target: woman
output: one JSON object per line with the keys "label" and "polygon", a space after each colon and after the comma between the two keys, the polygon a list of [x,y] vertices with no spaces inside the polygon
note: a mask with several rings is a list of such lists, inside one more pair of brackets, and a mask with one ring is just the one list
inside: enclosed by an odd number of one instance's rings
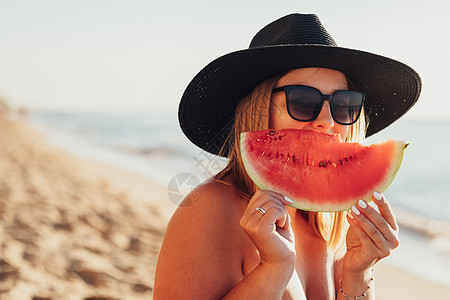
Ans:
{"label": "woman", "polygon": [[[399,62],[370,53],[338,47],[315,15],[291,14],[269,24],[256,34],[249,48],[222,56],[208,65],[195,77],[187,88],[180,104],[179,116],[181,128],[192,142],[208,152],[229,157],[229,163],[224,170],[196,189],[184,200],[186,204],[175,212],[168,226],[157,265],[154,295],[156,299],[375,299],[372,267],[398,246],[398,227],[390,205],[384,196],[374,190],[374,200],[379,212],[362,200],[349,212],[319,213],[301,211],[289,207],[290,200],[273,191],[258,190],[246,173],[243,167],[239,149],[239,133],[245,131],[290,128],[306,129],[339,134],[348,141],[357,141],[386,127],[405,113],[417,101],[421,86],[420,78],[411,68]],[[332,95],[337,91],[353,91],[362,98],[357,114],[349,114],[346,119],[336,113],[335,102],[328,97],[313,99],[319,107],[317,115],[306,117],[308,107],[294,107],[291,98],[283,87],[293,85],[300,93],[312,89],[326,95]]]}

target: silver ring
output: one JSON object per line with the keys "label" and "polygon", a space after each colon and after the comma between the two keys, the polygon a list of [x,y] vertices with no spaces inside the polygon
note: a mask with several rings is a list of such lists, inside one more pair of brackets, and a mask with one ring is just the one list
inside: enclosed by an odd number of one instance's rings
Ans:
{"label": "silver ring", "polygon": [[256,211],[257,211],[263,215],[267,214],[266,213],[266,210],[264,208],[260,207],[256,207]]}

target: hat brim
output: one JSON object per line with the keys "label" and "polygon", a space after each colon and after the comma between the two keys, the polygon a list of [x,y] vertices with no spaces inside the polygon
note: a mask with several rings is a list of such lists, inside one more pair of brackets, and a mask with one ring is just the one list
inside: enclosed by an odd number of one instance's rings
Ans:
{"label": "hat brim", "polygon": [[[185,90],[180,103],[178,114],[181,129],[184,133],[194,144],[211,153],[218,154],[225,142],[234,121],[234,115],[237,103],[261,82],[269,78],[293,69],[309,67],[321,67],[337,70],[345,74],[351,81],[357,90],[365,94],[365,112],[369,119],[369,123],[366,136],[369,136],[385,128],[402,116],[417,102],[421,89],[421,81],[419,75],[410,67],[398,61],[368,52],[340,47],[319,45],[284,45],[245,49],[227,54],[211,62],[196,75]],[[220,155],[225,156],[229,153],[224,148]]]}

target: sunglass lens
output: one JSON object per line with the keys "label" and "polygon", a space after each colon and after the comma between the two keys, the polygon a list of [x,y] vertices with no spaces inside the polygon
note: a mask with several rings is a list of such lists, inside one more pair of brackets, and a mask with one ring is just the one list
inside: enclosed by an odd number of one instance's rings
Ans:
{"label": "sunglass lens", "polygon": [[320,112],[322,104],[321,97],[320,93],[316,90],[311,88],[305,87],[296,87],[289,90],[287,94],[288,104],[288,110],[291,116],[295,119],[301,121],[309,121],[315,118],[317,113]]}
{"label": "sunglass lens", "polygon": [[360,114],[362,106],[363,98],[363,94],[357,92],[351,91],[337,91],[333,96],[331,103],[331,108],[335,121],[341,124],[348,125],[354,123],[358,118]]}

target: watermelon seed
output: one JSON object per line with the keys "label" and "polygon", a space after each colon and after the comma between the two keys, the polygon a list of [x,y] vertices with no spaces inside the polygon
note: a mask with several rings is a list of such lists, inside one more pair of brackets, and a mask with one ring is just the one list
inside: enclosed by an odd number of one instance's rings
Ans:
{"label": "watermelon seed", "polygon": [[255,141],[260,142],[262,140],[259,138]]}
{"label": "watermelon seed", "polygon": [[278,137],[280,141],[282,140],[282,136],[281,135]]}
{"label": "watermelon seed", "polygon": [[322,161],[320,162],[319,163],[319,167],[326,167],[327,166],[327,162],[326,161]]}
{"label": "watermelon seed", "polygon": [[280,156],[281,156],[281,160],[282,159],[284,158],[284,154],[282,152]]}
{"label": "watermelon seed", "polygon": [[261,156],[264,156],[265,152],[264,150],[261,154]]}
{"label": "watermelon seed", "polygon": [[331,162],[332,161],[328,160],[328,164],[331,164]]}
{"label": "watermelon seed", "polygon": [[337,168],[336,167],[336,163],[332,163],[333,167]]}
{"label": "watermelon seed", "polygon": [[274,141],[277,141],[278,138],[276,137],[274,137]]}
{"label": "watermelon seed", "polygon": [[292,156],[293,162],[295,162],[295,155]]}
{"label": "watermelon seed", "polygon": [[345,161],[348,162],[348,158],[346,157],[345,156]]}
{"label": "watermelon seed", "polygon": [[273,130],[269,132],[268,135],[269,136],[273,136],[275,133],[275,131]]}
{"label": "watermelon seed", "polygon": [[349,156],[350,160],[352,160],[354,158],[351,156]]}
{"label": "watermelon seed", "polygon": [[339,162],[342,167],[343,164],[342,159],[340,159]]}

